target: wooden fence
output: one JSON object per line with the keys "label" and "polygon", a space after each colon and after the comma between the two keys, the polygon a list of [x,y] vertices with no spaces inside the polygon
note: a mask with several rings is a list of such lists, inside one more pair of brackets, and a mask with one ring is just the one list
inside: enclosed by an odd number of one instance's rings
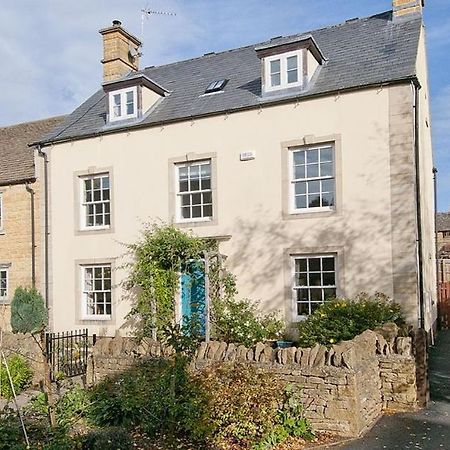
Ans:
{"label": "wooden fence", "polygon": [[439,300],[438,307],[439,323],[441,329],[450,329],[450,282],[439,282],[438,294]]}

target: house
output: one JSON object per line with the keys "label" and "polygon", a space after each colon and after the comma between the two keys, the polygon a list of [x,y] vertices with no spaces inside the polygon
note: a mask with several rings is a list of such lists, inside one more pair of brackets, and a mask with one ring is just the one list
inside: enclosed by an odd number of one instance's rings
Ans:
{"label": "house", "polygon": [[62,122],[62,116],[0,128],[0,329],[8,329],[10,320],[9,305],[15,290],[19,286],[35,286],[40,290],[44,288],[43,269],[43,253],[42,212],[44,200],[41,187],[42,164],[35,160],[33,149],[29,148],[28,144],[36,140]]}
{"label": "house", "polygon": [[216,238],[231,270],[237,277],[240,296],[256,300],[264,312],[281,311],[287,323],[293,326],[329,298],[381,291],[402,304],[409,323],[430,330],[436,322],[436,270],[435,265],[433,168],[425,39],[421,0],[392,0],[394,10],[301,34],[270,39],[266,42],[175,63],[139,70],[139,40],[124,29],[119,21],[102,30],[104,79],[100,89],[68,116],[64,123],[35,144],[48,160],[49,212],[49,302],[55,331],[84,327],[102,336],[126,331],[125,318],[131,306],[120,284],[126,278],[123,243],[135,243],[144,223],[160,219],[204,237]]}
{"label": "house", "polygon": [[438,281],[441,283],[445,282],[446,283],[450,282],[450,213],[437,213],[436,218],[437,247],[438,269]]}

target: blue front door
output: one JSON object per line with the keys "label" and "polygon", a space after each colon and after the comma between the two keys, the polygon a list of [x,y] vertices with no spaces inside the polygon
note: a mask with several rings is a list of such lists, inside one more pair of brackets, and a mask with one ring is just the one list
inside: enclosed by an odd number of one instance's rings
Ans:
{"label": "blue front door", "polygon": [[204,261],[194,261],[187,264],[181,274],[181,312],[183,326],[190,320],[194,320],[198,321],[201,334],[205,335],[206,311],[205,271]]}

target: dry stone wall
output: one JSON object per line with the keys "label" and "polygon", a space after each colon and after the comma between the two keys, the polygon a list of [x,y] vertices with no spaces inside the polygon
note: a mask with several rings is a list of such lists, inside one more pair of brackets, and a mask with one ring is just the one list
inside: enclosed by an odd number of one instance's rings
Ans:
{"label": "dry stone wall", "polygon": [[[193,370],[199,370],[211,364],[246,362],[273,373],[279,379],[298,386],[302,389],[306,416],[317,431],[330,431],[345,436],[358,436],[373,424],[384,411],[408,411],[418,408],[418,386],[416,380],[417,371],[412,337],[398,337],[397,327],[391,323],[378,330],[365,332],[351,341],[342,342],[329,348],[317,345],[312,348],[296,348],[276,349],[260,343],[252,348],[221,342],[201,343],[193,363]],[[158,342],[148,340],[137,345],[131,338],[100,338],[92,349],[87,380],[94,384],[106,376],[121,372],[143,359],[169,356],[172,350],[163,348]]]}

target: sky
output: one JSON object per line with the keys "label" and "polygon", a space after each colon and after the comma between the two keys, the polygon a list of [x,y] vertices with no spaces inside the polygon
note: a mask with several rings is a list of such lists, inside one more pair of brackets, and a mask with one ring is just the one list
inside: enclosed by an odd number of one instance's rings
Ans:
{"label": "sky", "polygon": [[[363,17],[391,9],[392,0],[122,0],[0,0],[0,78],[3,87],[0,104],[0,126],[69,113],[100,87],[102,73],[101,61],[102,54],[101,37],[97,30],[109,26],[114,19],[121,20],[126,29],[142,39],[144,43],[141,67],[162,64],[260,42],[275,36],[294,34],[342,22],[350,18]],[[438,169],[438,209],[442,211],[450,210],[450,133],[450,72],[448,68],[448,55],[450,48],[450,0],[426,0],[425,10],[432,110],[432,125],[435,165]],[[141,12],[143,8],[176,13],[176,16],[151,16],[144,24],[144,32],[141,36]]]}

